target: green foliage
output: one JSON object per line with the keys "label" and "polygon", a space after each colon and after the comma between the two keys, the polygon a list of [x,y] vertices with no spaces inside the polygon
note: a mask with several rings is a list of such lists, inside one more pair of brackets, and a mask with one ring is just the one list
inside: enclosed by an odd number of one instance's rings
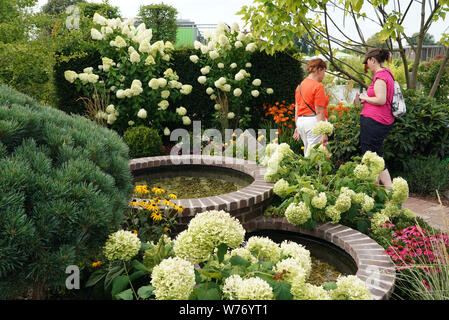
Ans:
{"label": "green foliage", "polygon": [[129,153],[131,158],[136,158],[153,156],[157,156],[162,154],[162,140],[158,130],[141,125],[139,126],[131,127],[127,129],[124,133],[123,138],[125,142],[129,147]]}
{"label": "green foliage", "polygon": [[[442,61],[441,56],[439,59],[435,59],[428,63],[423,64],[422,71],[418,74],[418,79],[422,84],[424,88],[424,93],[427,94],[429,93],[440,69]],[[445,69],[443,74],[441,78],[437,89],[434,96],[436,100],[440,103],[444,104],[449,105],[449,63],[446,63]]]}
{"label": "green foliage", "polygon": [[81,2],[85,2],[85,0],[48,0],[46,4],[42,6],[41,11],[46,14],[55,15],[57,15],[65,11],[69,6],[78,4]]}
{"label": "green foliage", "polygon": [[79,116],[71,117],[58,110],[40,105],[33,99],[4,86],[0,86],[0,172],[1,176],[0,193],[0,253],[0,292],[3,296],[12,297],[20,290],[32,288],[34,297],[43,298],[52,290],[64,289],[67,265],[78,265],[81,270],[98,254],[99,246],[111,232],[116,230],[122,221],[132,190],[131,177],[128,167],[128,148],[116,133],[96,125],[92,122]]}
{"label": "green foliage", "polygon": [[409,183],[411,192],[422,194],[431,194],[436,196],[435,190],[441,192],[449,189],[449,169],[448,165],[443,163],[440,158],[433,156],[429,156],[427,157],[420,157],[407,159],[403,165],[404,169],[402,175]]}
{"label": "green foliage", "polygon": [[140,6],[138,16],[141,22],[145,23],[147,28],[152,29],[153,33],[153,39],[156,41],[162,40],[167,41],[174,43],[176,42],[176,36],[177,28],[176,17],[178,13],[176,9],[170,5],[166,5],[162,3],[163,4],[155,4]]}

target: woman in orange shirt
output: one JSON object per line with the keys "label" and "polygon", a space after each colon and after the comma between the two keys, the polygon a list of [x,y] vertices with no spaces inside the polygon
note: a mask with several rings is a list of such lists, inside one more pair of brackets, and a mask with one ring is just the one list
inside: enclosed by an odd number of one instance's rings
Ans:
{"label": "woman in orange shirt", "polygon": [[327,105],[329,104],[329,96],[325,94],[324,87],[321,82],[323,81],[327,67],[326,62],[319,58],[309,60],[307,65],[308,75],[296,89],[295,96],[296,107],[295,110],[295,120],[296,128],[293,137],[296,140],[302,139],[304,146],[304,155],[307,156],[310,148],[319,143],[326,145],[328,139],[327,135],[313,135],[312,130],[318,121],[328,121]]}

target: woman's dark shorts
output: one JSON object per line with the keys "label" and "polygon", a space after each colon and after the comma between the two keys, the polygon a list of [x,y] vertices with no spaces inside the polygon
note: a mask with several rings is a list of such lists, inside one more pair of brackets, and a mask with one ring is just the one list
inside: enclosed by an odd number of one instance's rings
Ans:
{"label": "woman's dark shorts", "polygon": [[387,125],[381,123],[376,121],[371,118],[360,115],[360,142],[362,151],[362,155],[367,151],[376,152],[378,156],[382,156],[383,152],[383,142],[388,135],[392,128],[393,124]]}

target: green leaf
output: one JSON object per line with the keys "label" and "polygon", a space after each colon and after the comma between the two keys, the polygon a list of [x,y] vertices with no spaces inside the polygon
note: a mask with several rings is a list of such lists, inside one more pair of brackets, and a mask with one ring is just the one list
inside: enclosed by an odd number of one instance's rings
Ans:
{"label": "green leaf", "polygon": [[197,293],[198,299],[199,300],[221,300],[221,297],[218,288],[212,288],[205,290],[206,289],[202,289],[198,290],[198,295]]}
{"label": "green leaf", "polygon": [[145,271],[137,271],[130,275],[130,278],[129,276],[130,281],[134,281],[147,274],[147,272]]}
{"label": "green leaf", "polygon": [[132,260],[131,265],[133,268],[139,271],[149,272],[147,271],[149,271],[147,267],[143,264],[137,260]]}
{"label": "green leaf", "polygon": [[86,287],[90,287],[95,285],[96,284],[102,279],[106,276],[107,272],[104,270],[98,270],[91,274],[91,275],[85,285]]}
{"label": "green leaf", "polygon": [[117,294],[113,297],[118,300],[133,300],[133,294],[131,289],[126,289],[128,290],[123,291],[118,294]]}
{"label": "green leaf", "polygon": [[335,282],[326,282],[322,284],[323,289],[327,291],[333,290],[337,289],[337,286]]}
{"label": "green leaf", "polygon": [[224,255],[225,255],[228,249],[228,246],[224,243],[223,243],[218,246],[217,254],[219,262],[220,263],[222,263],[224,259]]}
{"label": "green leaf", "polygon": [[231,265],[238,266],[248,267],[251,263],[251,262],[237,255],[234,255],[230,260]]}
{"label": "green leaf", "polygon": [[152,294],[155,288],[150,285],[146,286],[144,286],[139,288],[137,292],[138,296],[141,298],[145,299],[149,298]]}
{"label": "green leaf", "polygon": [[126,289],[128,287],[129,283],[129,277],[127,276],[118,276],[113,280],[112,285],[111,296],[114,297],[119,293]]}
{"label": "green leaf", "polygon": [[290,291],[291,289],[291,285],[288,283],[284,281],[280,281],[282,282],[275,282],[273,285],[273,291],[276,297],[276,300],[293,300],[293,297]]}
{"label": "green leaf", "polygon": [[110,269],[105,278],[105,283],[104,281],[105,289],[109,287],[114,279],[118,276],[121,275],[124,270],[123,266],[121,264]]}
{"label": "green leaf", "polygon": [[366,233],[370,225],[370,222],[366,220],[359,220],[357,223],[357,227],[358,231],[363,232],[361,233]]}

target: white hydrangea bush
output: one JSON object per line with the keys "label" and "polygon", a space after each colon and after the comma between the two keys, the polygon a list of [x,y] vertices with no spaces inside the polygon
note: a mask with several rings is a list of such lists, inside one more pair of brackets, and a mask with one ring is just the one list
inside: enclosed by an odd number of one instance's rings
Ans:
{"label": "white hydrangea bush", "polygon": [[273,88],[266,88],[262,86],[262,81],[255,75],[251,74],[251,63],[249,62],[252,54],[258,49],[257,40],[250,33],[242,32],[236,22],[230,27],[220,21],[214,33],[205,33],[206,44],[196,41],[194,43],[194,47],[198,52],[190,57],[190,61],[198,66],[201,74],[196,80],[205,87],[205,93],[210,96],[211,101],[211,105],[215,110],[215,115],[220,121],[223,129],[244,126],[244,122],[249,120],[249,112],[246,105],[253,99],[265,94],[274,94]]}
{"label": "white hydrangea bush", "polygon": [[[355,217],[362,217],[365,221],[353,227],[366,234],[369,227],[373,233],[380,234],[379,227],[383,226],[385,221],[390,221],[393,217],[403,214],[410,216],[401,206],[407,200],[409,193],[407,181],[400,177],[394,177],[391,190],[387,190],[376,184],[379,174],[385,169],[385,160],[374,152],[368,151],[361,157],[341,165],[335,174],[330,175],[331,163],[328,154],[318,147],[310,148],[310,154],[304,157],[293,152],[287,144],[270,143],[265,147],[265,155],[260,164],[266,168],[264,178],[266,182],[273,183],[273,193],[282,200],[273,213],[284,215],[291,224],[311,229],[317,223],[351,223]],[[323,122],[315,127],[321,134],[330,134],[332,129],[326,122]],[[379,221],[380,213],[383,218]]]}
{"label": "white hydrangea bush", "polygon": [[[152,41],[152,30],[146,28],[143,23],[135,27],[133,19],[123,20],[119,18],[107,19],[96,13],[93,18],[94,26],[91,31],[91,38],[96,41],[101,57],[101,64],[97,66],[88,66],[80,73],[70,70],[64,71],[65,79],[76,86],[86,97],[94,97],[95,91],[112,105],[114,111],[99,110],[95,118],[106,121],[109,126],[123,132],[128,126],[141,124],[158,128],[162,131],[167,127],[172,127],[176,125],[190,123],[183,120],[176,109],[182,107],[177,104],[182,95],[189,95],[192,89],[192,85],[181,83],[176,72],[170,67],[174,45],[168,41]],[[182,115],[187,117],[187,111]]]}

